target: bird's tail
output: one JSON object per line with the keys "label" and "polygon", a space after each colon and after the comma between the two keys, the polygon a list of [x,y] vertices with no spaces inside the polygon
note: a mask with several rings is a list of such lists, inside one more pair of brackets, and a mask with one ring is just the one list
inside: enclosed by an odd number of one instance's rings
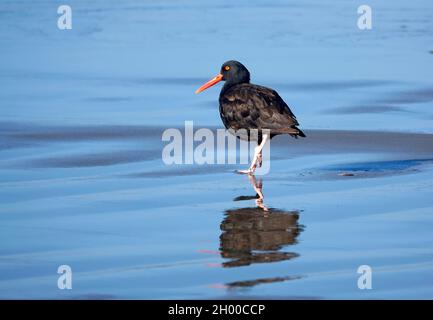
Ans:
{"label": "bird's tail", "polygon": [[303,131],[298,128],[295,128],[299,131],[298,132],[297,136],[302,137],[306,137],[305,133]]}
{"label": "bird's tail", "polygon": [[277,129],[279,130],[272,130],[277,134],[288,134],[293,137],[295,138],[302,137],[306,137],[305,133],[301,130],[295,126],[291,126],[293,127],[281,128]]}

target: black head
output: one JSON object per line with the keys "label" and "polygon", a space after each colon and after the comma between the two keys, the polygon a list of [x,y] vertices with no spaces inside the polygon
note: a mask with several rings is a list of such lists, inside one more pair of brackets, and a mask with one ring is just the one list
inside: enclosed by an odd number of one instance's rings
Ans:
{"label": "black head", "polygon": [[203,91],[221,81],[226,81],[223,91],[227,88],[235,84],[246,83],[250,83],[250,74],[244,65],[237,61],[231,60],[224,63],[221,68],[220,73],[196,90],[196,93],[199,93]]}
{"label": "black head", "polygon": [[246,67],[241,63],[237,61],[233,60],[231,60],[226,62],[222,65],[220,73],[223,75],[222,80],[227,82],[228,83],[232,84],[245,83],[249,83],[250,81],[250,74]]}

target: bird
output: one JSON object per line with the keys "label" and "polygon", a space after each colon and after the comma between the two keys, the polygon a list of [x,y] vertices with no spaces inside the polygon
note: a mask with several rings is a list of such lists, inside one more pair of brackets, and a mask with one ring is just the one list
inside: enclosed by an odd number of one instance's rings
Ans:
{"label": "bird", "polygon": [[[241,63],[235,60],[232,60],[224,62],[219,73],[196,90],[196,95],[221,81],[225,81],[219,96],[219,113],[225,128],[235,132],[241,129],[246,130],[247,135],[246,139],[257,140],[257,144],[251,164],[247,170],[238,170],[239,173],[248,174],[253,174],[258,166],[262,165],[262,151],[267,141],[278,135],[287,134],[295,138],[306,136],[302,130],[298,128],[299,124],[296,117],[289,107],[275,90],[262,86],[250,83],[250,73],[246,67]],[[253,139],[252,131],[258,132]]]}

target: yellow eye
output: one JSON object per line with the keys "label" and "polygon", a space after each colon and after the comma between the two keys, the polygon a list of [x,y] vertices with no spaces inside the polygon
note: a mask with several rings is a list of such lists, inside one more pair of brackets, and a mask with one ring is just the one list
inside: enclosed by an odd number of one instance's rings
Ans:
{"label": "yellow eye", "polygon": [[224,69],[225,71],[229,71],[230,70],[230,66],[225,66]]}

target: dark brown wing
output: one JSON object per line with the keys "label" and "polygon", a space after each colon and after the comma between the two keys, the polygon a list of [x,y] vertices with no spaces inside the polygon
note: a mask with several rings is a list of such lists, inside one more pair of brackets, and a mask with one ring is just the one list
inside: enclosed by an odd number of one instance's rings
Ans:
{"label": "dark brown wing", "polygon": [[296,137],[299,136],[305,137],[304,133],[297,127],[299,124],[295,116],[288,106],[278,94],[276,91],[265,87],[249,84],[239,84],[233,86],[222,92],[220,96],[220,111],[221,117],[226,128],[231,128],[235,130],[242,129],[269,129],[272,135],[282,134],[286,133]]}

